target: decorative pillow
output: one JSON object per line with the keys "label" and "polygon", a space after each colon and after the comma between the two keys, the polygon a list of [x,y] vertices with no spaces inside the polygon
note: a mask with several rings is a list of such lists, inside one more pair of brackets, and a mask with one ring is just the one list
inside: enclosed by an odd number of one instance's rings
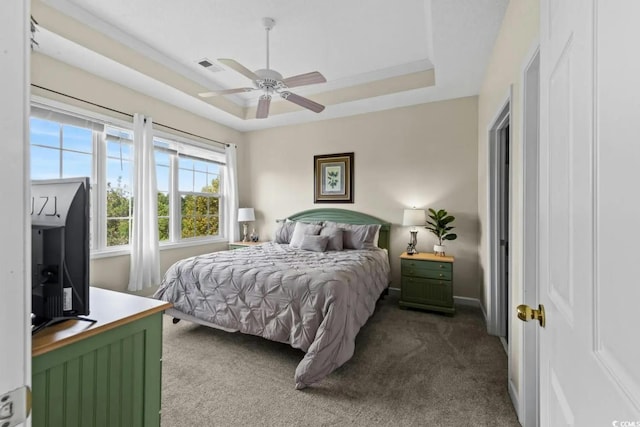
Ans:
{"label": "decorative pillow", "polygon": [[327,251],[343,251],[343,230],[337,227],[335,223],[330,224],[330,225],[323,227],[320,233],[320,236],[328,236],[328,242],[326,248]]}
{"label": "decorative pillow", "polygon": [[303,223],[301,222],[295,222],[294,230],[289,244],[293,248],[300,248],[302,242],[305,235],[318,235],[322,227],[321,225]]}
{"label": "decorative pillow", "polygon": [[327,246],[329,240],[329,236],[315,235],[304,235],[302,242],[300,246],[300,249],[318,252],[324,252]]}
{"label": "decorative pillow", "polygon": [[379,238],[381,225],[376,232],[375,236],[374,237],[373,242],[372,242],[374,247],[379,247]]}
{"label": "decorative pillow", "polygon": [[349,224],[337,223],[336,225],[343,230],[343,245],[344,249],[371,249],[376,247],[374,244],[374,239],[381,226],[378,224]]}
{"label": "decorative pillow", "polygon": [[296,222],[279,222],[276,229],[275,234],[275,239],[274,239],[276,243],[286,244],[290,243],[295,226]]}

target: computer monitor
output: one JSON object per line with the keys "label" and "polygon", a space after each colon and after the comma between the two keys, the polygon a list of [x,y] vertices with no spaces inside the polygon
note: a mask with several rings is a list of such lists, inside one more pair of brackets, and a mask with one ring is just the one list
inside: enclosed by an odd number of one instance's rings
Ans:
{"label": "computer monitor", "polygon": [[78,317],[90,314],[89,304],[90,220],[90,196],[89,177],[48,180],[33,180],[31,187],[32,259],[32,334],[52,324],[71,319],[92,320]]}

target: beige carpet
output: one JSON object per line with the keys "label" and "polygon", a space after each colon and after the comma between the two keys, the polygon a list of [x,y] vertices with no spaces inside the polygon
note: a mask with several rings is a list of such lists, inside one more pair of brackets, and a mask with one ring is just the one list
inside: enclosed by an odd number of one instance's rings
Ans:
{"label": "beige carpet", "polygon": [[288,346],[247,335],[228,333],[182,321],[176,325],[165,315],[163,367],[162,422],[163,427],[208,426],[342,426],[346,425],[419,426],[519,426],[507,390],[507,358],[498,339],[487,335],[480,310],[462,306],[454,317],[419,311],[398,309],[396,298],[386,297],[378,306],[373,316],[359,333],[353,358],[318,384],[301,391],[294,390],[294,371],[303,353]]}

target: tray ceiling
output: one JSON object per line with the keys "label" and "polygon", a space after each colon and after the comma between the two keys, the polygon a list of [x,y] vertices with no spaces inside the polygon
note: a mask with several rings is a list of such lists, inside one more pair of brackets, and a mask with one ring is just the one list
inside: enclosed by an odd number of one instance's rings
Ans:
{"label": "tray ceiling", "polygon": [[[244,131],[363,113],[444,99],[477,94],[508,0],[375,0],[361,1],[327,0],[320,2],[293,0],[265,1],[191,0],[187,2],[160,0],[33,0],[32,13],[40,25],[37,54],[44,54],[239,130]],[[297,88],[291,91],[327,105],[324,112],[316,114],[284,101],[273,102],[269,119],[254,119],[259,91],[204,99],[197,96],[197,92],[251,86],[250,80],[217,62],[216,58],[232,58],[254,71],[266,66],[266,39],[262,17],[273,17],[277,23],[270,33],[270,66],[286,77],[317,70],[326,77],[327,83]],[[214,71],[197,64],[205,58],[212,62]]]}

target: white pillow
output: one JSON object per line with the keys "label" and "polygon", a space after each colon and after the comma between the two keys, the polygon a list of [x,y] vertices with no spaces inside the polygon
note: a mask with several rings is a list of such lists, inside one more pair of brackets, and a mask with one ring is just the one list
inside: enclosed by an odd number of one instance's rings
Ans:
{"label": "white pillow", "polygon": [[321,225],[313,224],[309,224],[300,222],[296,222],[295,226],[289,245],[293,248],[300,248],[305,235],[318,235],[322,227]]}

